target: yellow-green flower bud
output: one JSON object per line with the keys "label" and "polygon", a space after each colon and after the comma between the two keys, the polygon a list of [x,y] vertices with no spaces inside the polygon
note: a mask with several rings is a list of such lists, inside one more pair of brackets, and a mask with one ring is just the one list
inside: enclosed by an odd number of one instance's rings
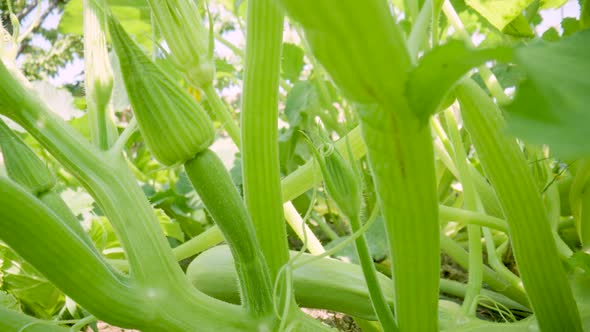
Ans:
{"label": "yellow-green flower bud", "polygon": [[35,195],[47,192],[55,186],[55,179],[53,175],[47,167],[23,141],[0,119],[0,146],[2,149],[4,161],[7,173],[11,179],[25,188]]}
{"label": "yellow-green flower bud", "polygon": [[129,98],[141,132],[149,148],[157,160],[166,165],[172,165],[182,163],[190,159],[211,145],[215,137],[215,131],[211,120],[202,107],[175,81],[158,66],[150,60],[130,38],[115,18],[111,16],[109,20],[109,28],[113,44],[120,62],[122,75]]}
{"label": "yellow-green flower bud", "polygon": [[360,214],[362,198],[360,184],[356,174],[350,163],[331,145],[323,145],[319,152],[316,152],[316,156],[320,165],[326,189],[329,195],[337,205],[340,210],[349,218],[357,218]]}
{"label": "yellow-green flower bud", "polygon": [[199,9],[195,0],[147,0],[160,30],[171,52],[170,56],[172,60],[188,81],[195,86],[201,87],[212,82],[215,75],[215,66],[212,57],[212,52],[209,32],[203,24]]}

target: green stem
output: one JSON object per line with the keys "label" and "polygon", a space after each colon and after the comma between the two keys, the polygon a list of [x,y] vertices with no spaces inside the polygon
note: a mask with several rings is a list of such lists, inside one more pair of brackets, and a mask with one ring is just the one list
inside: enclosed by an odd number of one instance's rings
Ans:
{"label": "green stem", "polygon": [[110,150],[113,154],[118,155],[122,154],[124,150],[125,146],[133,134],[137,131],[138,127],[137,118],[133,117],[127,126],[118,138]]}
{"label": "green stem", "polygon": [[310,253],[318,255],[324,253],[325,251],[320,241],[308,226],[303,218],[299,214],[292,202],[287,202],[283,204],[284,208],[284,215],[287,222],[291,227],[297,236],[304,242],[305,246],[309,251]]}
{"label": "green stem", "polygon": [[[463,304],[463,309],[465,313],[474,316],[478,304],[477,299],[482,288],[482,275],[483,263],[481,237],[481,227],[477,225],[468,225],[469,249],[468,289]],[[464,204],[467,210],[475,211],[479,210],[480,205],[474,185],[471,179],[471,174],[459,129],[453,114],[451,110],[446,110],[445,116],[449,134],[453,148],[456,164],[458,169],[463,190]]]}
{"label": "green stem", "polygon": [[430,127],[422,122],[403,104],[381,108],[365,108],[361,113],[363,134],[368,150],[368,157],[375,182],[375,186],[386,225],[393,267],[393,273],[396,292],[395,308],[398,325],[401,331],[434,331],[438,329],[437,318],[437,309],[440,261],[438,206],[433,148]]}
{"label": "green stem", "polygon": [[[483,266],[483,280],[492,289],[505,295],[523,305],[528,307],[528,299],[522,288],[518,288],[507,284],[506,280],[493,270],[486,266]],[[440,240],[442,251],[451,257],[458,264],[465,269],[469,269],[469,256],[465,249],[448,237],[443,234],[440,234]]]}
{"label": "green stem", "polygon": [[517,276],[504,265],[501,260],[496,249],[493,237],[490,231],[485,227],[483,231],[486,243],[486,248],[489,265],[513,287],[524,290],[522,282],[518,276]]}
{"label": "green stem", "polygon": [[[384,331],[398,331],[392,311],[386,301],[384,294],[378,281],[376,269],[364,234],[362,234],[355,240],[356,248],[365,280],[369,293],[369,297],[371,301],[377,317]],[[361,222],[359,216],[352,216],[349,219],[351,226],[353,232],[357,232],[361,227]]]}
{"label": "green stem", "polygon": [[209,212],[222,232],[232,251],[238,273],[243,303],[247,310],[257,315],[264,315],[272,309],[271,286],[270,278],[264,257],[260,251],[251,220],[240,196],[224,166],[215,153],[205,150],[186,163],[185,168],[188,176]]}
{"label": "green stem", "polygon": [[[137,287],[127,278],[115,272],[109,267],[98,253],[94,250],[48,208],[34,197],[9,180],[0,177],[0,238],[47,277],[54,284],[80,304],[97,316],[121,326],[138,326],[134,320],[137,314],[149,320],[152,315],[148,306]],[[63,260],[64,253],[68,253],[69,257]]]}
{"label": "green stem", "polygon": [[[510,309],[516,309],[521,311],[528,312],[530,309],[502,294],[492,291],[485,289],[481,289],[481,296],[482,294],[485,298],[479,300],[480,301],[485,302],[487,297],[505,306]],[[441,293],[443,293],[459,297],[465,297],[468,290],[468,286],[462,283],[452,280],[445,279],[441,279],[440,282]]]}
{"label": "green stem", "polygon": [[509,224],[514,253],[524,285],[541,328],[550,331],[582,331],[580,317],[564,270],[560,260],[543,203],[530,172],[526,161],[516,141],[504,134],[505,126],[500,111],[495,103],[475,82],[468,80],[460,85],[457,91],[466,128],[470,134],[481,161],[482,166],[497,194]]}
{"label": "green stem", "polygon": [[241,148],[241,144],[240,129],[236,123],[227,107],[220,98],[212,84],[208,84],[202,87],[209,101],[210,105],[217,120],[221,122],[222,126],[226,131],[238,148],[239,149]]}
{"label": "green stem", "polygon": [[270,269],[272,281],[276,277],[278,272],[288,259],[288,252],[285,223],[283,219],[283,214],[278,147],[278,94],[280,62],[282,43],[283,16],[273,0],[252,0],[248,2],[247,31],[244,82],[242,100],[242,133],[243,183],[246,205],[254,223],[256,234]]}
{"label": "green stem", "polygon": [[198,254],[223,242],[224,238],[222,233],[218,227],[211,227],[206,230],[200,234],[186,242],[174,248],[173,249],[173,253],[177,261],[179,261],[193,256]]}
{"label": "green stem", "polygon": [[441,220],[448,221],[455,221],[462,224],[471,225],[477,225],[487,227],[501,231],[508,234],[508,226],[505,220],[490,216],[482,213],[456,208],[440,205],[439,210]]}

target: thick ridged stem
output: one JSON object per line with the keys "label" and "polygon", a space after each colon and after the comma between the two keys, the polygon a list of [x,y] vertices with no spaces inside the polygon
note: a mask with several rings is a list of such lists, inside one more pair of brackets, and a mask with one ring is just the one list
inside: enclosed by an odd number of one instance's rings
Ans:
{"label": "thick ridged stem", "polygon": [[437,323],[440,257],[438,207],[432,138],[429,125],[420,121],[406,106],[400,104],[395,107],[369,108],[361,111],[363,133],[368,150],[368,157],[373,175],[380,205],[385,219],[391,254],[395,287],[395,310],[397,322],[401,331],[435,331],[439,328]]}
{"label": "thick ridged stem", "polygon": [[251,219],[241,198],[232,180],[220,159],[210,149],[200,153],[193,159],[185,164],[185,169],[192,183],[207,209],[223,233],[225,238],[231,249],[236,265],[236,269],[238,273],[243,303],[247,310],[257,315],[265,315],[272,309],[271,281],[265,259],[260,250]]}
{"label": "thick ridged stem", "polygon": [[515,256],[523,282],[541,329],[545,331],[582,331],[580,316],[554,241],[546,211],[527,164],[515,139],[505,136],[504,129],[505,124],[498,107],[488,95],[474,81],[466,81],[458,87],[457,92],[466,129],[470,134],[484,170],[496,192],[509,224],[510,234]]}
{"label": "thick ridged stem", "polygon": [[[100,255],[85,242],[47,207],[12,181],[0,177],[0,238],[47,277],[54,284],[86,309],[93,312],[96,316],[122,326],[133,326],[134,316],[139,315],[149,319],[153,314],[136,286],[128,278],[114,272],[105,262]],[[64,259],[64,252],[70,257]],[[111,306],[118,310],[110,310]]]}
{"label": "thick ridged stem", "polygon": [[278,147],[278,94],[280,61],[282,41],[283,16],[273,0],[252,0],[248,2],[247,25],[247,33],[244,82],[242,102],[242,137],[243,185],[246,205],[254,223],[256,234],[269,266],[272,280],[276,277],[279,270],[288,260],[288,249],[286,239],[286,230],[283,216]]}

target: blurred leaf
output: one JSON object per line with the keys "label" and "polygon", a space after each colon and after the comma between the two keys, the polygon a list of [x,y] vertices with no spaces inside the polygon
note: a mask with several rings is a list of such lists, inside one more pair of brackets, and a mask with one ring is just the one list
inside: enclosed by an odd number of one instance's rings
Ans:
{"label": "blurred leaf", "polygon": [[74,190],[68,188],[60,194],[61,198],[63,199],[66,204],[76,216],[89,214],[94,208],[93,204],[95,200],[89,194],[84,191],[80,189]]}
{"label": "blurred leaf", "polygon": [[543,40],[551,42],[552,41],[556,41],[560,39],[560,36],[558,30],[553,27],[550,28],[543,33],[542,38]]}
{"label": "blurred leaf", "polygon": [[159,209],[154,209],[162,230],[167,237],[173,238],[181,242],[184,242],[184,235],[179,224],[175,222],[169,217],[166,214],[163,210]]}
{"label": "blurred leaf", "polygon": [[34,268],[15,253],[9,248],[0,244],[0,273],[1,289],[6,292],[17,298],[23,307],[24,311],[32,314],[37,317],[47,319],[52,317],[63,305],[64,297],[60,291],[48,281]]}
{"label": "blurred leaf", "polygon": [[542,10],[543,9],[558,8],[562,6],[568,2],[568,0],[542,0],[540,1],[541,5]]}
{"label": "blurred leaf", "polygon": [[[499,63],[492,67],[491,70],[492,72],[498,80],[501,86],[505,88],[509,87],[513,87],[522,81],[525,77],[523,72],[516,66],[511,64]],[[486,88],[484,83],[480,75],[476,75],[472,77],[482,88]]]}
{"label": "blurred leaf", "polygon": [[519,16],[534,0],[501,1],[473,0],[466,0],[465,2],[485,18],[494,26],[498,29],[502,30]]}
{"label": "blurred leaf", "polygon": [[[105,0],[114,16],[118,18],[120,22],[128,33],[135,37],[137,43],[149,50],[152,44],[151,37],[152,39],[150,16],[150,8],[145,0]],[[83,35],[83,5],[82,0],[70,0],[65,6],[64,11],[58,26],[59,33],[67,34]]]}
{"label": "blurred leaf", "polygon": [[301,48],[296,45],[289,43],[284,43],[282,51],[282,57],[281,61],[282,73],[283,78],[292,82],[298,81],[304,66],[304,52]]}
{"label": "blurred leaf", "polygon": [[195,191],[194,190],[191,183],[186,174],[186,172],[181,172],[179,175],[178,181],[176,182],[175,187],[176,192],[180,195],[185,195],[193,191]]}
{"label": "blurred leaf", "polygon": [[91,137],[90,136],[90,129],[88,121],[88,117],[86,113],[80,117],[75,118],[69,121],[68,120],[69,125],[73,127],[75,129],[86,138],[90,141]]}
{"label": "blurred leaf", "polygon": [[581,30],[582,28],[580,21],[574,18],[570,17],[566,17],[561,21],[561,25],[563,29],[563,35],[564,37],[569,36]]}
{"label": "blurred leaf", "polygon": [[585,28],[590,28],[590,0],[581,0],[584,2],[580,4],[581,10],[580,16],[580,20],[582,28],[587,29]]}
{"label": "blurred leaf", "polygon": [[[88,221],[86,226],[87,232],[95,245],[99,251],[104,253],[106,249],[107,250],[112,249],[117,249],[121,247],[115,233],[111,225],[106,217],[94,217]],[[111,258],[124,258],[124,255],[120,254],[116,254],[115,257],[109,256]]]}
{"label": "blurred leaf", "polygon": [[113,90],[111,100],[113,105],[113,109],[116,111],[122,110],[130,106],[129,98],[126,91],[121,71],[120,64],[118,58],[114,52],[109,52],[109,58],[113,72]]}
{"label": "blurred leaf", "polygon": [[[382,261],[388,257],[388,247],[387,236],[385,230],[385,225],[382,217],[378,216],[374,222],[367,230],[364,235],[367,241],[373,260],[378,262]],[[338,252],[334,256],[360,265],[353,242],[351,243]],[[344,236],[346,237],[341,237],[333,241],[326,245],[326,249],[329,249],[350,238],[350,236]]]}
{"label": "blurred leaf", "polygon": [[234,159],[234,163],[232,167],[229,172],[233,182],[240,192],[242,191],[241,189],[243,185],[242,170],[242,161],[240,156],[238,156]]}
{"label": "blurred leaf", "polygon": [[513,36],[520,37],[534,37],[534,34],[529,23],[523,15],[521,14],[505,26],[502,30],[503,33]]}
{"label": "blurred leaf", "polygon": [[319,108],[319,100],[317,92],[313,84],[307,81],[303,81],[301,82],[297,82],[288,93],[285,105],[285,114],[291,127],[296,127],[301,123],[303,115],[312,109]]}
{"label": "blurred leaf", "polygon": [[526,79],[518,88],[514,101],[506,107],[508,111],[508,128],[510,132],[531,143],[540,144],[549,144],[557,155],[565,159],[570,158],[590,155],[590,142],[588,136],[590,125],[590,82],[588,78],[590,73],[590,30],[584,30],[560,41],[551,43],[540,41],[527,47],[519,48],[515,54],[515,59],[526,74]]}
{"label": "blurred leaf", "polygon": [[18,300],[14,297],[14,296],[3,291],[0,291],[0,307],[3,307],[12,310],[21,312],[20,307]]}

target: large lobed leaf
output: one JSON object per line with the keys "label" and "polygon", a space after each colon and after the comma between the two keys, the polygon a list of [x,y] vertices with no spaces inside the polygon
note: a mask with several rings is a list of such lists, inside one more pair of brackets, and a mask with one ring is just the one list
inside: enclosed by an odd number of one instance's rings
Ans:
{"label": "large lobed leaf", "polygon": [[559,157],[568,158],[590,155],[590,30],[584,30],[560,41],[551,43],[540,41],[528,46],[517,49],[515,53],[515,59],[527,77],[519,87],[514,101],[506,107],[508,111],[508,128],[511,133],[532,143],[543,144],[548,144]]}

